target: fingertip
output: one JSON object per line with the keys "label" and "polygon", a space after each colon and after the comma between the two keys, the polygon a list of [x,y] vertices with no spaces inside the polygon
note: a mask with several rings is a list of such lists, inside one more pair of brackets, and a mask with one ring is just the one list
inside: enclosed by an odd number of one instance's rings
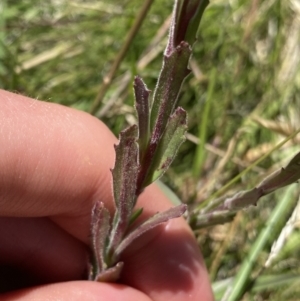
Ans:
{"label": "fingertip", "polygon": [[57,283],[25,289],[15,292],[7,293],[1,296],[0,297],[1,301],[33,301],[31,300],[40,301],[58,301],[56,300],[65,301],[116,301],[131,301],[135,300],[142,301],[151,301],[151,299],[141,292],[127,286],[115,284],[111,284],[85,281],[75,281],[73,282]]}
{"label": "fingertip", "polygon": [[[213,301],[214,299],[208,274],[203,257],[200,251],[192,231],[183,218],[177,218],[171,220],[159,227],[152,230],[145,235],[137,239],[124,253],[124,259],[125,265],[122,277],[123,282],[140,290],[147,294],[155,301],[162,301],[170,299],[173,301],[193,300]],[[158,187],[154,185],[146,189],[139,201],[139,205],[146,208],[144,218],[152,215],[158,211],[163,211],[172,206],[167,197],[162,193]]]}
{"label": "fingertip", "polygon": [[161,232],[143,247],[138,250],[134,249],[130,249],[126,252],[124,260],[125,264],[122,279],[123,282],[140,290],[156,301],[162,301],[172,299],[172,301],[183,301],[187,300],[194,301],[200,300],[207,301],[212,301],[214,300],[208,275],[203,258],[195,241],[192,235],[186,228],[182,227],[182,219],[170,220],[163,228]]}

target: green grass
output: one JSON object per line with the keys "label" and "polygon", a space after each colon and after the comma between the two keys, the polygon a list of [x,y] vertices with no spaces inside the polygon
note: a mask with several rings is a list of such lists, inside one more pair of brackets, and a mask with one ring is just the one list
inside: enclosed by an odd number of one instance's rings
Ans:
{"label": "green grass", "polygon": [[[182,146],[177,157],[163,180],[178,196],[192,208],[218,191],[240,173],[300,127],[300,75],[299,71],[300,13],[293,1],[270,0],[260,1],[214,0],[204,14],[191,65],[193,74],[188,77],[183,86],[179,103],[189,114],[189,139]],[[109,4],[103,1],[3,0],[0,4],[0,88],[10,90],[43,100],[56,102],[86,111],[90,110],[104,77],[109,71],[140,8],[140,0],[113,1]],[[163,48],[166,42],[166,33],[159,37],[159,30],[172,11],[172,1],[157,0],[153,4],[119,68],[103,100],[97,113],[116,135],[134,120],[132,77],[137,74],[142,76],[148,87],[153,90],[161,65]],[[232,222],[194,231],[205,257],[214,285],[230,279],[239,273],[256,239],[264,230],[268,219],[273,213],[276,204],[286,195],[287,190],[262,198],[257,207],[238,213]],[[292,241],[299,241],[299,216],[298,223],[275,260],[268,268],[263,268],[270,251],[269,247],[263,247],[257,255],[248,277],[247,293],[239,300],[300,300],[299,278],[290,276],[300,274],[300,246]],[[221,194],[225,195],[254,187],[270,172],[285,165],[299,149],[299,134],[246,173],[232,186]],[[216,299],[221,300],[222,294],[216,293]],[[285,225],[288,218],[280,222]],[[286,273],[286,281],[281,281]],[[146,58],[149,62],[142,65]]]}

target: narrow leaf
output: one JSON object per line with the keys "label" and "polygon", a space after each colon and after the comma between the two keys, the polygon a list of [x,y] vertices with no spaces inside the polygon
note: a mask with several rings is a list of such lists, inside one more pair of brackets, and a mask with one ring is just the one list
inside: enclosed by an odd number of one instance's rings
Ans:
{"label": "narrow leaf", "polygon": [[92,210],[91,227],[92,248],[94,256],[95,261],[95,265],[93,275],[100,273],[106,269],[105,257],[105,253],[106,241],[110,227],[110,222],[109,224],[110,216],[108,210],[104,206],[103,202],[96,202]]}
{"label": "narrow leaf", "polygon": [[276,171],[261,182],[258,186],[253,189],[245,191],[240,192],[231,197],[227,198],[224,203],[224,204],[218,207],[217,210],[222,210],[226,209],[231,210],[238,210],[247,207],[251,205],[256,205],[256,204],[260,197],[271,193],[278,189],[282,188],[286,186],[294,183],[299,180],[300,176],[300,153],[299,151],[288,164],[285,168],[282,168]]}
{"label": "narrow leaf", "polygon": [[150,127],[152,133],[151,140],[151,144],[157,144],[165,128],[169,118],[173,111],[176,104],[179,92],[183,81],[190,72],[187,68],[188,63],[191,53],[190,45],[182,41],[169,56],[165,55],[162,69],[154,93],[154,98],[151,110]]}
{"label": "narrow leaf", "polygon": [[143,157],[143,155],[145,151],[149,141],[150,132],[149,117],[150,119],[149,112],[149,99],[150,89],[149,91],[141,78],[137,76],[134,80],[135,103],[136,111],[137,109],[138,121],[138,127],[139,131],[138,136],[138,141],[140,148],[140,157]]}
{"label": "narrow leaf", "polygon": [[116,155],[115,166],[112,172],[113,178],[114,198],[117,209],[121,211],[126,210],[126,211],[131,210],[134,206],[135,197],[136,181],[138,166],[138,147],[136,142],[137,136],[137,127],[138,126],[134,125],[120,132],[120,140],[119,144],[115,147]]}
{"label": "narrow leaf", "polygon": [[163,223],[168,221],[170,219],[176,218],[181,216],[186,210],[187,206],[185,204],[181,204],[181,205],[174,207],[171,208],[163,212],[159,213],[150,218],[131,232],[125,237],[116,250],[116,256],[120,256],[120,255],[133,241],[144,233]]}
{"label": "narrow leaf", "polygon": [[114,169],[112,170],[113,178],[114,197],[117,209],[114,217],[113,228],[110,235],[109,250],[113,252],[114,248],[118,245],[127,229],[129,223],[133,208],[136,202],[136,185],[138,169],[138,147],[136,142],[137,132],[137,126],[133,125],[120,133],[120,143],[115,147],[116,153],[116,161]]}
{"label": "narrow leaf", "polygon": [[152,161],[148,171],[147,177],[145,181],[145,186],[150,184],[156,180],[163,175],[163,174],[169,167],[175,157],[180,146],[185,140],[185,135],[187,128],[187,119],[186,112],[180,107],[178,107],[170,118],[167,125],[166,129],[163,135],[160,140]]}
{"label": "narrow leaf", "polygon": [[182,41],[174,50],[170,55],[164,55],[164,59],[163,64],[157,84],[154,93],[150,117],[150,131],[151,133],[150,142],[143,158],[139,172],[137,184],[137,195],[143,190],[146,177],[149,173],[148,171],[152,161],[161,137],[165,130],[168,121],[175,107],[180,89],[184,79],[190,72],[187,67],[191,52],[190,46],[186,43]]}
{"label": "narrow leaf", "polygon": [[300,176],[300,153],[299,151],[288,164],[286,167],[276,171],[268,177],[257,186],[257,188],[262,190],[264,195],[272,192],[277,189],[284,187],[293,183],[294,183],[299,180]]}

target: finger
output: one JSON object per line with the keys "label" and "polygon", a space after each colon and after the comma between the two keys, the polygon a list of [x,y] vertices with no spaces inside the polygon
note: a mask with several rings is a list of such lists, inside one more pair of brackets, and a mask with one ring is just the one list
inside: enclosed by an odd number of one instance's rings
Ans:
{"label": "finger", "polygon": [[0,281],[2,290],[17,289],[38,284],[81,279],[87,279],[88,250],[87,246],[67,233],[47,218],[0,218],[0,239],[1,243],[0,252]]}
{"label": "finger", "polygon": [[[187,300],[194,301],[202,300],[207,301],[212,301],[214,300],[204,262],[192,233],[183,218],[177,218],[168,222],[158,229],[152,230],[152,234],[146,234],[132,244],[125,253],[123,259],[125,263],[122,278],[123,282],[140,290],[147,294],[155,301],[162,301],[166,300],[183,301]],[[168,202],[167,198],[163,195],[157,187],[153,187],[149,190],[146,190],[140,200],[141,207],[146,203],[154,208],[158,199],[162,205],[167,207]]]}
{"label": "finger", "polygon": [[113,301],[151,301],[151,299],[144,294],[132,288],[120,285],[81,281],[71,282],[54,284],[37,287],[26,289],[11,293],[8,293],[1,296],[1,301],[45,301],[43,300],[52,301],[71,301]]}
{"label": "finger", "polygon": [[[88,239],[91,205],[96,200],[102,200],[108,208],[112,208],[111,177],[109,170],[113,165],[114,157],[113,145],[116,141],[114,137],[102,123],[87,114],[52,104],[45,103],[4,92],[0,96],[2,103],[3,109],[0,113],[5,126],[1,127],[3,134],[1,138],[8,146],[0,150],[0,172],[7,177],[0,177],[0,211],[7,215],[24,216],[31,216],[52,215],[52,219],[64,229],[88,244]],[[179,228],[184,227],[177,242],[174,238],[171,245],[178,247],[180,237],[193,246],[192,250],[196,250],[196,244],[187,226],[182,219],[177,219],[175,223],[168,223],[168,233],[162,227],[143,237],[134,243],[135,246],[141,245],[140,254],[133,260],[126,256],[124,275],[124,280],[149,294],[155,294],[158,290],[154,280],[156,273],[161,273],[160,279],[168,284],[165,279],[176,275],[170,275],[171,267],[167,264],[165,272],[159,269],[162,259],[154,250],[168,250],[164,240],[155,237],[162,237],[167,241],[168,236],[174,237]],[[199,252],[183,251],[169,256],[178,262],[182,260],[195,276],[190,284],[181,286],[185,296],[189,296],[189,290],[196,296],[209,294],[208,278]],[[171,206],[169,201],[153,186],[148,188],[139,200],[138,205],[144,208],[144,216],[163,210]],[[141,274],[139,268],[135,263],[135,259],[146,266],[145,275],[145,281],[141,281]],[[167,292],[176,298],[176,292],[175,287],[168,287]],[[194,260],[186,262],[184,256],[193,255]],[[145,244],[149,238],[153,238],[153,244]],[[200,289],[195,287],[201,283]]]}
{"label": "finger", "polygon": [[0,140],[2,147],[0,151],[0,215],[5,216],[36,216],[56,216],[62,227],[83,241],[88,243],[89,224],[91,207],[95,200],[100,200],[104,202],[106,207],[112,210],[113,206],[111,190],[111,177],[110,170],[114,163],[114,153],[113,144],[116,143],[116,139],[103,123],[85,113],[58,105],[39,101],[4,91],[0,91],[0,105],[1,131]]}

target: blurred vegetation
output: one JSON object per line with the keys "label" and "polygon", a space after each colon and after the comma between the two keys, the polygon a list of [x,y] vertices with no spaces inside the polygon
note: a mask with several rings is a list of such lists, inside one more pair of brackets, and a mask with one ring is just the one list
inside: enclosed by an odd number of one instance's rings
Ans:
{"label": "blurred vegetation", "polygon": [[[189,112],[189,129],[188,140],[182,147],[170,170],[164,176],[163,180],[181,199],[192,207],[204,200],[285,138],[300,128],[300,3],[296,0],[213,0],[204,14],[190,66],[193,72],[184,83],[179,104]],[[140,9],[141,1],[133,0],[115,0],[110,2],[86,0],[48,0],[1,0],[0,6],[0,88],[5,89],[47,101],[56,102],[82,110],[89,111],[101,85]],[[141,75],[149,88],[153,91],[162,61],[162,52],[166,43],[168,18],[172,10],[173,0],[155,0],[146,16],[96,114],[117,134],[136,119],[133,106],[132,79],[137,74]],[[257,207],[238,213],[233,222],[195,231],[213,281],[217,300],[221,300],[222,285],[236,274],[253,242],[263,228],[274,207],[284,197],[286,189],[263,199]],[[242,300],[299,300],[300,243],[300,214],[298,209],[292,230],[285,238],[284,243],[272,264],[263,268],[271,248],[266,249],[257,262],[248,289]],[[299,149],[299,134],[246,174],[227,194],[253,187],[268,174],[286,164]],[[293,197],[298,198],[299,191]]]}

